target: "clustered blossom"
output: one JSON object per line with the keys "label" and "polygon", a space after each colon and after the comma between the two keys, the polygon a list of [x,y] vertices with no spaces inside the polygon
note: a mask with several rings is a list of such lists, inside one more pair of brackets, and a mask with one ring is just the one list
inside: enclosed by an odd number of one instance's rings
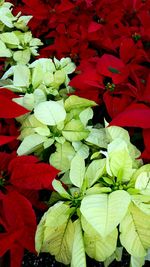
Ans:
{"label": "clustered blossom", "polygon": [[[150,234],[150,218],[149,213],[150,193],[149,168],[150,156],[150,74],[149,70],[150,56],[150,0],[87,0],[16,0],[8,1],[0,0],[0,208],[0,258],[9,250],[10,256],[10,267],[20,267],[25,248],[33,253],[48,252],[55,256],[56,260],[76,267],[81,266],[86,267],[86,258],[84,253],[98,261],[103,261],[108,267],[107,261],[119,260],[116,255],[121,255],[117,246],[118,240],[131,256],[131,266],[142,267],[150,245],[148,238]],[[40,198],[40,193],[44,188],[52,195],[45,204]],[[47,210],[37,228],[35,209],[43,212]],[[110,205],[110,209],[101,209]],[[132,242],[130,240],[131,229]]]}

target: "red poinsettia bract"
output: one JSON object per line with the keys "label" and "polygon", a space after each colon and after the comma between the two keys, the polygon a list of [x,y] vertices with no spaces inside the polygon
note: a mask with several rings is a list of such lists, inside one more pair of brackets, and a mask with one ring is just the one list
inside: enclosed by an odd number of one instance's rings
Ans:
{"label": "red poinsettia bract", "polygon": [[[35,193],[38,193],[38,190],[45,188],[48,189],[52,189],[52,181],[56,176],[58,174],[58,170],[57,170],[48,164],[39,162],[37,158],[33,156],[24,156],[16,157],[15,153],[8,154],[4,152],[0,152],[0,219],[0,224],[3,228],[3,232],[0,233],[0,256],[3,256],[6,251],[10,250],[11,263],[11,267],[16,267],[21,266],[21,263],[25,248],[32,252],[35,252],[34,245],[34,239],[36,227],[36,217],[32,205],[35,205]],[[27,190],[32,193],[28,198]]]}
{"label": "red poinsettia bract", "polygon": [[11,142],[17,138],[19,134],[19,133],[15,124],[15,122],[13,118],[23,115],[29,112],[28,110],[23,107],[12,101],[12,99],[16,97],[16,94],[15,94],[9,90],[5,89],[0,89],[0,145],[3,145]]}

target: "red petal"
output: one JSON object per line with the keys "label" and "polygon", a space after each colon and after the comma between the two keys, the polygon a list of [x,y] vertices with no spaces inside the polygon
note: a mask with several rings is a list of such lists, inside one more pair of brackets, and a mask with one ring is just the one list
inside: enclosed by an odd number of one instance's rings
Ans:
{"label": "red petal", "polygon": [[9,154],[5,152],[0,152],[0,171],[6,171],[7,173],[8,166],[11,160],[15,157],[16,157],[16,153],[11,153]]}
{"label": "red petal", "polygon": [[19,96],[17,95],[13,92],[8,89],[4,88],[1,88],[0,91],[0,96],[3,96],[11,100],[14,98],[17,98]]}
{"label": "red petal", "polygon": [[22,233],[21,237],[18,238],[18,242],[24,247],[29,250],[34,251],[34,238],[36,227],[36,218],[31,203],[23,196],[16,191],[8,191],[6,195],[3,196],[3,210],[5,221],[7,221],[7,231],[15,231],[20,229]]}
{"label": "red petal", "polygon": [[24,249],[19,243],[15,243],[11,249],[10,252],[10,263],[11,261],[10,267],[20,267],[21,265],[24,253]]}
{"label": "red petal", "polygon": [[120,49],[120,57],[126,64],[130,59],[134,58],[136,50],[134,42],[131,38],[126,38],[121,42]]}
{"label": "red petal", "polygon": [[30,158],[32,157],[32,160],[37,160],[35,157],[31,156],[26,156],[22,157],[18,157],[11,162],[9,168],[10,173],[11,171],[11,183],[20,188],[37,190],[47,188],[52,188],[51,184],[52,184],[53,179],[55,178],[59,171],[53,167],[48,164],[44,163],[40,163],[30,162]]}
{"label": "red petal", "polygon": [[143,104],[139,103],[134,103],[128,107],[121,113],[119,114],[111,121],[110,125],[114,125],[123,127],[127,126],[132,127],[138,127],[143,128],[145,129],[150,128],[150,108],[147,106]]}
{"label": "red petal", "polygon": [[143,136],[145,148],[142,154],[141,155],[142,158],[145,159],[150,159],[150,129],[143,129]]}
{"label": "red petal", "polygon": [[0,135],[0,145],[3,145],[8,143],[16,139],[18,137],[16,136],[4,136]]}
{"label": "red petal", "polygon": [[92,21],[89,26],[88,31],[90,33],[95,32],[101,29],[102,27],[103,26],[97,23]]}
{"label": "red petal", "polygon": [[123,94],[119,95],[115,96],[117,95],[111,95],[108,91],[104,93],[103,98],[108,112],[111,118],[113,118],[117,116],[119,114],[124,111],[127,106],[132,102],[132,98],[130,96]]}
{"label": "red petal", "polygon": [[22,230],[16,230],[16,231],[8,233],[1,233],[0,236],[0,257],[4,255],[10,248],[11,250],[11,248],[14,242],[15,244],[16,240],[20,238],[20,232],[21,234]]}
{"label": "red petal", "polygon": [[128,76],[128,72],[125,68],[123,61],[122,61],[118,58],[114,56],[107,54],[105,54],[99,59],[97,67],[99,73],[104,76],[112,78],[114,83],[117,84],[124,81],[127,77]]}
{"label": "red petal", "polygon": [[28,113],[26,112],[30,112],[28,110],[23,107],[12,101],[8,98],[2,95],[0,95],[0,118],[15,118],[22,115]]}

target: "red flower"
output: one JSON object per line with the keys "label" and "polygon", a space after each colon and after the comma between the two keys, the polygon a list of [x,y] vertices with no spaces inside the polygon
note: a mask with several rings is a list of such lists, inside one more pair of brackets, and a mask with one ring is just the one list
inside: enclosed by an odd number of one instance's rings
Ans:
{"label": "red flower", "polygon": [[21,265],[21,262],[24,251],[25,248],[32,252],[35,252],[34,245],[34,238],[36,227],[36,219],[34,211],[31,204],[37,205],[39,201],[36,197],[39,189],[47,188],[48,189],[52,189],[52,181],[59,171],[48,164],[44,163],[40,163],[36,157],[32,156],[24,156],[16,157],[15,153],[11,154],[0,152],[0,196],[0,224],[4,227],[4,232],[0,234],[0,257],[8,250],[10,250],[11,262],[11,267],[17,267]]}
{"label": "red flower", "polygon": [[0,201],[2,208],[0,214],[3,218],[1,222],[6,232],[0,234],[0,256],[3,256],[6,251],[10,249],[10,257],[11,267],[16,267],[21,266],[21,263],[25,248],[32,252],[35,252],[34,245],[34,239],[36,227],[36,218],[30,202],[23,196],[16,191],[12,191],[8,189],[6,194],[0,193]]}
{"label": "red flower", "polygon": [[10,173],[10,180],[12,184],[18,188],[33,190],[37,190],[46,188],[49,189],[53,189],[51,184],[54,178],[55,178],[59,171],[50,165],[46,163],[41,163],[36,157],[32,156],[19,156],[12,160],[9,165],[8,170]]}

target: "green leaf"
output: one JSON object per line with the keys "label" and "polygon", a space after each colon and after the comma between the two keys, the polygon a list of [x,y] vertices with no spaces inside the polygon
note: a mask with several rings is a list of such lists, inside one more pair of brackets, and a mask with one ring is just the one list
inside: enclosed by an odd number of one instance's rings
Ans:
{"label": "green leaf", "polygon": [[7,48],[5,44],[0,40],[0,57],[11,57],[12,55],[11,50]]}
{"label": "green leaf", "polygon": [[46,136],[50,136],[50,131],[48,127],[44,125],[46,127],[37,127],[35,128],[35,132],[39,134],[39,135]]}
{"label": "green leaf", "polygon": [[84,126],[81,122],[80,120],[72,119],[71,121],[66,124],[62,132],[63,136],[69,141],[71,142],[75,141],[79,141],[86,138],[89,134],[89,132]]}
{"label": "green leaf", "polygon": [[88,167],[85,174],[85,178],[87,182],[88,187],[90,187],[105,173],[106,159],[101,159],[97,160],[93,160]]}
{"label": "green leaf", "polygon": [[100,184],[96,184],[92,187],[87,189],[86,191],[86,195],[93,195],[97,194],[108,193],[112,192],[112,189],[109,187],[100,186]]}
{"label": "green leaf", "polygon": [[[65,57],[67,58],[61,58],[60,63],[59,61],[60,66],[66,74],[71,74],[76,68],[75,64],[73,63],[69,57]],[[55,61],[57,64],[56,60]]]}
{"label": "green leaf", "polygon": [[93,101],[83,98],[73,95],[72,95],[68,97],[65,102],[65,108],[67,112],[71,110],[71,109],[78,108],[85,108],[90,107],[98,105]]}
{"label": "green leaf", "polygon": [[26,49],[22,51],[17,51],[13,53],[13,58],[17,63],[22,64],[27,64],[28,63],[30,59],[31,53],[29,49]]}
{"label": "green leaf", "polygon": [[145,261],[145,257],[137,257],[131,256],[130,267],[140,267],[144,266]]}
{"label": "green leaf", "polygon": [[146,214],[143,213],[137,206],[132,203],[131,202],[128,213],[126,215],[123,219],[120,225],[120,230],[121,234],[120,235],[120,239],[121,243],[130,254],[135,257],[142,257],[146,256],[146,251],[150,246],[150,216]]}
{"label": "green leaf", "polygon": [[74,224],[75,229],[74,238],[72,253],[71,267],[86,267],[86,259],[85,254],[84,243],[83,239],[81,226],[80,221],[79,219],[75,221]]}
{"label": "green leaf", "polygon": [[26,31],[28,29],[27,26],[28,22],[31,20],[32,16],[22,16],[18,18],[17,22],[14,23],[14,26],[18,29],[22,29],[20,30]]}
{"label": "green leaf", "polygon": [[54,179],[52,183],[52,185],[55,191],[57,191],[63,198],[70,199],[71,197],[68,193],[64,188],[61,183],[61,182],[55,179]]}
{"label": "green leaf", "polygon": [[48,138],[44,143],[43,145],[44,149],[45,149],[51,146],[55,141],[53,138]]}
{"label": "green leaf", "polygon": [[75,141],[77,142],[72,142],[72,145],[77,153],[77,154],[81,156],[85,159],[89,156],[89,147],[81,142],[82,141]]}
{"label": "green leaf", "polygon": [[55,86],[59,86],[64,83],[66,76],[64,71],[62,70],[57,70],[54,74],[54,80],[53,84],[54,88]]}
{"label": "green leaf", "polygon": [[59,202],[50,208],[44,215],[37,228],[36,237],[35,236],[36,246],[36,250],[39,252],[49,252],[50,254],[55,256],[56,260],[63,263],[64,264],[69,264],[71,261],[72,248],[73,244],[74,234],[74,226],[70,219],[69,221],[70,212],[70,208],[62,202]]}
{"label": "green leaf", "polygon": [[93,118],[93,111],[90,107],[88,108],[87,108],[80,113],[79,117],[82,123],[86,126],[89,120]]}
{"label": "green leaf", "polygon": [[30,72],[29,68],[25,65],[18,64],[18,65],[13,66],[14,77],[13,81],[13,85],[17,87],[29,87],[30,81],[29,82],[30,78]]}
{"label": "green leaf", "polygon": [[108,257],[112,255],[112,254],[116,249],[118,233],[117,229],[114,229],[113,232],[104,238],[89,224],[83,216],[81,216],[81,219],[82,227],[84,231],[84,238],[85,250],[89,257],[93,258],[98,261],[103,261],[107,259]]}
{"label": "green leaf", "polygon": [[65,120],[66,114],[66,112],[63,106],[57,102],[55,101],[50,101],[52,100],[48,101],[47,101],[39,103],[35,108],[34,113],[35,117],[41,122],[47,125],[53,126],[58,124],[60,122],[64,120]]}
{"label": "green leaf", "polygon": [[77,153],[73,159],[72,158],[70,169],[70,179],[73,185],[77,186],[77,187],[81,188],[83,183],[85,172],[85,163],[84,159],[79,155]]}
{"label": "green leaf", "polygon": [[10,8],[12,7],[12,4],[7,2],[8,3],[4,3],[0,8],[0,21],[5,25],[10,28],[13,28],[13,22],[15,19],[15,17],[14,17]]}
{"label": "green leaf", "polygon": [[105,129],[106,133],[108,138],[110,142],[117,138],[119,138],[125,141],[126,142],[130,142],[130,139],[128,131],[120,127],[116,126],[110,126],[106,128]]}
{"label": "green leaf", "polygon": [[87,142],[95,145],[102,148],[107,148],[107,141],[105,131],[104,129],[96,129],[92,128],[90,131],[90,132],[87,138],[86,139]]}
{"label": "green leaf", "polygon": [[24,138],[24,139],[17,150],[17,154],[20,156],[21,155],[27,155],[37,150],[47,139],[47,137],[36,134],[31,134],[33,135],[30,135]]}
{"label": "green leaf", "polygon": [[4,43],[18,46],[19,44],[19,40],[15,34],[14,32],[4,32],[6,33],[1,33],[0,36],[0,38]]}
{"label": "green leaf", "polygon": [[117,247],[114,253],[104,261],[104,267],[108,267],[114,260],[119,261],[117,262],[121,261],[123,248],[121,247]]}
{"label": "green leaf", "polygon": [[[142,167],[138,170],[137,174],[135,174],[137,177],[135,184],[135,188],[141,190],[142,193],[148,195],[150,195],[150,164],[148,164]],[[138,173],[138,177],[137,175]]]}
{"label": "green leaf", "polygon": [[122,181],[124,182],[129,181],[134,171],[132,168],[132,158],[131,158],[128,150],[127,145],[122,139],[118,138],[117,138],[108,145],[108,149],[109,163],[110,168],[113,175],[117,177],[117,181]]}
{"label": "green leaf", "polygon": [[89,228],[89,232],[84,234],[85,251],[89,257],[93,258],[98,261],[102,261],[106,260],[109,256],[111,256],[114,251],[115,251],[117,242],[117,229],[116,229],[110,234],[107,237],[103,238],[95,231],[95,233],[91,231],[91,233]]}
{"label": "green leaf", "polygon": [[141,209],[141,211],[149,215],[150,215],[150,195],[141,195],[137,194],[139,195],[134,195],[132,196],[132,200],[136,206],[140,209]]}
{"label": "green leaf", "polygon": [[62,144],[58,143],[56,143],[56,152],[51,155],[50,158],[50,164],[54,166],[56,168],[63,171],[68,171],[66,170],[70,169],[70,165],[71,161],[75,154],[75,152],[73,148],[69,142],[66,142]]}
{"label": "green leaf", "polygon": [[98,233],[103,237],[105,237],[111,233],[121,221],[125,215],[127,211],[130,201],[130,195],[126,192],[122,190],[118,190],[109,194],[91,195],[84,197],[81,203],[81,205],[80,210],[83,215],[85,218]]}

